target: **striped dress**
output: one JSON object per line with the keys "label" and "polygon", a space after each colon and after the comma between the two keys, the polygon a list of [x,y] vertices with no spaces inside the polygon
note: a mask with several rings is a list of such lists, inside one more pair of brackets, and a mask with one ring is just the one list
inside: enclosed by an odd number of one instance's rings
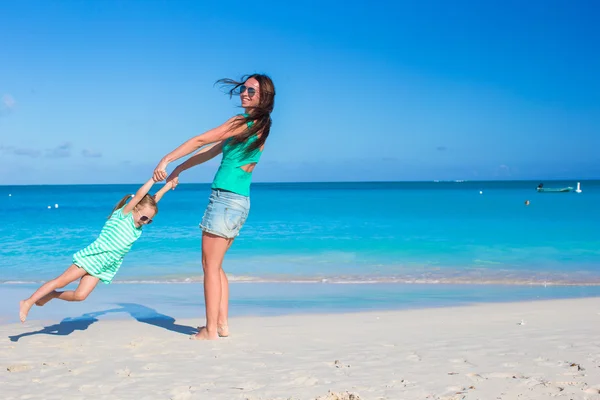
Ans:
{"label": "striped dress", "polygon": [[124,257],[130,250],[133,244],[141,235],[142,229],[135,226],[132,212],[123,216],[123,207],[113,213],[104,226],[98,238],[91,244],[73,255],[73,263],[84,270],[89,274],[100,279],[104,283],[109,284],[119,269]]}

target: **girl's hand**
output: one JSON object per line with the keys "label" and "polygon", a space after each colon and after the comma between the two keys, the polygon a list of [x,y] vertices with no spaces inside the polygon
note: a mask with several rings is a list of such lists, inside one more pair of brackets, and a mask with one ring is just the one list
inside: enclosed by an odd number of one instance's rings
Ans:
{"label": "girl's hand", "polygon": [[166,169],[168,165],[168,163],[164,161],[161,160],[155,169],[153,175],[153,180],[157,182],[165,180],[167,178],[167,174]]}
{"label": "girl's hand", "polygon": [[173,191],[178,184],[179,182],[179,173],[178,169],[175,169],[167,178],[167,183],[171,183],[172,187],[171,188]]}
{"label": "girl's hand", "polygon": [[179,179],[177,175],[176,177],[174,177],[170,180],[167,181],[170,182],[171,182],[171,189],[174,190],[178,184],[179,183]]}

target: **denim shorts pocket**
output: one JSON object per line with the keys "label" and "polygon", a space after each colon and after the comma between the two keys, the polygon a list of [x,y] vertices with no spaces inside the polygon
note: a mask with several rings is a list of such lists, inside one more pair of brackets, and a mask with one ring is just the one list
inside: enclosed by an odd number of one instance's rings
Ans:
{"label": "denim shorts pocket", "polygon": [[241,227],[244,222],[245,218],[245,212],[234,208],[227,207],[224,214],[225,224],[226,228],[231,231],[237,231]]}

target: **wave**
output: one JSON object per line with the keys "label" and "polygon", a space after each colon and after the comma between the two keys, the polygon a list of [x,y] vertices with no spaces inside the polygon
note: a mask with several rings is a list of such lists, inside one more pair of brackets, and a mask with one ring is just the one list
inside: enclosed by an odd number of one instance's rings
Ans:
{"label": "wave", "polygon": [[[426,277],[402,276],[286,276],[264,277],[239,275],[241,276],[227,275],[230,283],[277,283],[300,284],[330,284],[334,285],[349,284],[418,284],[441,285],[510,285],[521,286],[525,285],[534,286],[600,286],[600,276],[592,276],[586,275],[565,277],[560,276],[509,276],[445,276]],[[115,279],[111,284],[191,284],[202,283],[203,275],[197,276],[165,277],[141,278],[127,278]],[[0,280],[2,285],[39,284],[45,282],[40,280]]]}

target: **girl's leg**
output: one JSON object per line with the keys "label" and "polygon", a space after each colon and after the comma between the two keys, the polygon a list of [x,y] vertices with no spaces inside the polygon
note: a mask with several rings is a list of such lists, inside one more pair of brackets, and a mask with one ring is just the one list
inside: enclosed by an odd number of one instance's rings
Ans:
{"label": "girl's leg", "polygon": [[57,291],[54,291],[46,295],[39,300],[35,302],[35,305],[40,307],[45,305],[48,302],[54,298],[55,298],[56,292]]}
{"label": "girl's leg", "polygon": [[221,276],[222,262],[231,240],[205,232],[203,232],[202,241],[202,261],[204,272],[204,290],[206,309],[206,325],[192,338],[202,340],[218,338],[217,325],[220,306],[222,295],[222,287]]}
{"label": "girl's leg", "polygon": [[78,279],[87,274],[87,272],[73,264],[60,276],[44,284],[29,298],[20,302],[20,310],[19,314],[21,322],[25,321],[28,313],[33,304],[50,294],[57,288],[61,288]]}
{"label": "girl's leg", "polygon": [[84,301],[93,290],[99,282],[99,279],[88,274],[86,275],[82,277],[78,286],[75,291],[71,291],[55,292],[54,298],[55,298],[67,301]]}
{"label": "girl's leg", "polygon": [[87,297],[95,287],[99,281],[99,279],[87,274],[80,279],[80,283],[75,291],[70,291],[60,292],[54,291],[43,297],[34,304],[38,306],[43,306],[49,301],[55,298],[67,301],[84,301]]}

